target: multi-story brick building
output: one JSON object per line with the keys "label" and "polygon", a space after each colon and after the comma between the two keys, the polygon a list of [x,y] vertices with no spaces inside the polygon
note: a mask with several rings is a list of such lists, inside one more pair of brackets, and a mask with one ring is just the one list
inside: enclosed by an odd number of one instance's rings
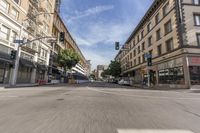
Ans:
{"label": "multi-story brick building", "polygon": [[[71,36],[57,12],[59,11],[60,0],[0,0],[0,84],[2,83],[7,84],[12,82],[11,80],[13,76],[14,66],[14,60],[10,60],[10,54],[12,50],[17,50],[16,44],[12,42],[17,39],[23,39],[25,42],[31,40],[42,37],[48,37],[52,36],[58,38],[59,32],[64,31],[66,36],[65,44],[61,44],[52,40],[47,39],[47,38],[32,42],[27,44],[20,49],[20,55],[19,68],[17,74],[16,83],[35,83],[39,81],[39,80],[43,80],[47,82],[50,78],[50,71],[53,65],[50,57],[54,53],[58,53],[59,49],[71,48],[80,54],[81,60],[79,64],[74,69],[80,69],[81,73],[85,73],[86,60],[82,54],[76,43]],[[56,68],[56,72],[59,76],[63,75],[61,68],[57,67],[57,64],[54,64]],[[58,76],[53,75],[54,77]]]}
{"label": "multi-story brick building", "polygon": [[51,45],[52,46],[51,53],[49,75],[49,80],[51,80],[51,82],[63,82],[65,77],[63,69],[59,67],[59,66],[56,59],[59,51],[62,49],[71,49],[78,53],[80,56],[80,62],[73,68],[73,73],[78,73],[86,76],[87,74],[86,60],[76,43],[69,32],[65,24],[61,18],[57,10],[55,10],[54,15],[53,23],[52,34],[54,37],[59,38],[60,33],[63,32],[65,33],[65,40],[63,44],[63,42],[59,42],[59,40],[55,41],[57,42],[52,42]]}
{"label": "multi-story brick building", "polygon": [[[155,0],[140,22],[117,55],[116,58],[121,64],[123,76],[128,76],[133,82],[133,84],[139,84],[145,80],[147,76],[147,72],[150,68],[152,71],[152,81],[155,85],[162,86],[176,87],[184,88],[188,88],[193,85],[200,84],[200,17],[200,0]],[[152,56],[152,67],[147,67],[147,60],[145,56],[148,54]]]}
{"label": "multi-story brick building", "polygon": [[[54,11],[55,4],[55,0],[45,0],[41,1],[33,0],[0,0],[0,44],[1,62],[0,83],[9,83],[12,76],[14,61],[9,59],[11,50],[16,50],[16,45],[18,44],[13,43],[13,40],[18,39],[22,39],[25,41],[32,40],[39,37],[46,36],[51,36],[51,31],[53,23],[53,17],[50,13]],[[22,47],[20,51],[20,61],[17,79],[17,83],[34,83],[41,79],[43,80],[47,80],[47,67],[46,67],[49,63],[50,48],[52,48],[45,38],[42,40],[36,41],[32,43],[28,43],[27,45]]]}

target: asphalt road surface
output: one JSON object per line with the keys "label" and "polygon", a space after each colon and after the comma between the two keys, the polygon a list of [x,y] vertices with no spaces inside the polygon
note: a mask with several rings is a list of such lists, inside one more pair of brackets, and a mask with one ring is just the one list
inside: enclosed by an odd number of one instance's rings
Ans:
{"label": "asphalt road surface", "polygon": [[178,91],[180,92],[172,91],[144,90],[103,83],[91,83],[89,84],[52,86],[48,86],[33,88],[21,88],[5,90],[0,90],[0,133],[200,133],[200,93],[193,93],[185,91]]}

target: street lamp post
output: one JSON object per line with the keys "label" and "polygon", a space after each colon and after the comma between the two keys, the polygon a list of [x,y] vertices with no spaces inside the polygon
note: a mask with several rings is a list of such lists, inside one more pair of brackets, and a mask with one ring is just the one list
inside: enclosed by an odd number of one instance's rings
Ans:
{"label": "street lamp post", "polygon": [[[22,24],[20,28],[19,39],[18,38],[16,49],[17,49],[15,62],[14,67],[12,74],[11,82],[10,85],[12,86],[16,86],[17,77],[19,66],[19,62],[21,54],[21,46],[22,46],[28,43],[39,40],[45,38],[54,38],[52,37],[44,37],[38,38],[28,42],[23,42],[22,37],[22,33],[24,29],[24,22],[28,20],[28,17],[26,20],[25,18],[22,22]],[[34,16],[35,17],[45,14],[53,14],[55,13],[50,13],[42,12],[44,13],[40,13]]]}

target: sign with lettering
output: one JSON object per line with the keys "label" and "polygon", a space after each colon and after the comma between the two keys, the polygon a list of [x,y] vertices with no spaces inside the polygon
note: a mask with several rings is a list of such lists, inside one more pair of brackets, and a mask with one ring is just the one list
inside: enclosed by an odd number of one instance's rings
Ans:
{"label": "sign with lettering", "polygon": [[191,66],[200,66],[200,57],[190,57],[188,59],[190,67]]}

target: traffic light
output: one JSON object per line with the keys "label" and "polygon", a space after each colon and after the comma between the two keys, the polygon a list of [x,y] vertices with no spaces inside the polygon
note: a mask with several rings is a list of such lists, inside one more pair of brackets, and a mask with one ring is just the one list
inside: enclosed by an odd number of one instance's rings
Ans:
{"label": "traffic light", "polygon": [[59,41],[63,43],[64,43],[65,37],[65,32],[60,32]]}
{"label": "traffic light", "polygon": [[10,55],[10,59],[13,60],[17,59],[16,58],[17,52],[16,50],[12,50]]}
{"label": "traffic light", "polygon": [[148,57],[150,58],[147,58],[147,66],[152,66],[152,57]]}
{"label": "traffic light", "polygon": [[120,48],[119,43],[119,42],[115,42],[115,50],[119,50],[119,46]]}

